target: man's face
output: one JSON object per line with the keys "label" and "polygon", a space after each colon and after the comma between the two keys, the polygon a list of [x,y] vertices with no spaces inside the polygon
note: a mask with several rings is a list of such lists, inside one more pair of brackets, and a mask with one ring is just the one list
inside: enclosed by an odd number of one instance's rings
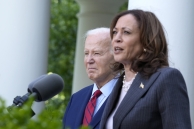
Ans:
{"label": "man's face", "polygon": [[111,43],[106,40],[103,39],[106,38],[102,35],[91,35],[86,38],[84,52],[85,53],[84,62],[88,76],[88,77],[96,83],[102,82],[107,83],[106,80],[110,80],[111,77],[112,79],[112,71],[110,68],[110,63],[113,63],[114,61],[113,54],[112,56],[111,49]]}

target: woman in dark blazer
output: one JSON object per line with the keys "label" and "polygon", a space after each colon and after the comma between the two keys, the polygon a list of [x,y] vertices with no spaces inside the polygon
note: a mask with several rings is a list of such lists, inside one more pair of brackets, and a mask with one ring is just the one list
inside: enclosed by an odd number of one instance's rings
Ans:
{"label": "woman in dark blazer", "polygon": [[140,10],[128,10],[117,15],[112,21],[110,35],[111,33],[112,43],[114,54],[114,58],[118,63],[113,65],[114,70],[119,70],[123,71],[123,75],[119,79],[108,100],[101,120],[100,128],[103,129],[191,129],[190,111],[189,106],[189,101],[185,82],[183,77],[179,70],[169,67],[168,58],[168,52],[167,43],[162,25],[156,16],[151,12]]}

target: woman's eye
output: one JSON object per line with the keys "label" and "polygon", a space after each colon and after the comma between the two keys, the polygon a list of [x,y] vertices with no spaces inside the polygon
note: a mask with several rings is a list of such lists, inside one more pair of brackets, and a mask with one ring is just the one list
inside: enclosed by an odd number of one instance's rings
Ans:
{"label": "woman's eye", "polygon": [[114,31],[112,33],[113,35],[117,33],[118,32]]}
{"label": "woman's eye", "polygon": [[88,53],[84,53],[84,55],[88,55]]}
{"label": "woman's eye", "polygon": [[125,34],[130,34],[130,32],[128,31],[124,31]]}

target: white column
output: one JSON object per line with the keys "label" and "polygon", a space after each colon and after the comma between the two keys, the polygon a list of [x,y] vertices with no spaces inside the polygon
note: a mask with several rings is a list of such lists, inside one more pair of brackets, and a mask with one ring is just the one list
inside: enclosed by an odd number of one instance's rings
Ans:
{"label": "white column", "polygon": [[[6,100],[6,105],[9,106],[13,103],[13,99],[17,96],[21,96],[27,93],[28,84],[41,75],[47,73],[47,63],[49,31],[50,7],[50,1],[46,0],[19,0],[15,1],[11,0],[0,0],[0,61],[1,59],[0,66],[0,97]],[[44,106],[44,103],[38,103],[38,107],[35,112],[39,112],[41,110],[39,108]]]}
{"label": "white column", "polygon": [[178,0],[180,1],[174,0],[129,0],[128,7],[128,9],[133,9],[140,8],[142,9],[151,11],[155,13],[158,17],[162,23],[166,31],[166,33],[169,45],[169,58],[170,66],[179,69],[182,73],[185,79],[187,86],[190,102],[190,109],[192,121],[192,127],[194,127],[194,49],[194,19],[193,15],[194,11],[194,1],[192,0]]}
{"label": "white column", "polygon": [[87,30],[92,29],[99,27],[110,27],[111,20],[118,11],[119,7],[127,1],[128,0],[113,0],[115,1],[109,0],[94,0],[96,1],[88,0],[76,0],[78,3],[80,7],[80,11],[78,15],[78,28],[77,37],[76,52],[74,70],[73,83],[73,87],[72,91],[73,93],[79,90],[84,87],[89,85],[93,83],[91,80],[89,80],[85,70],[85,67],[83,62],[84,58],[84,34],[85,34]]}

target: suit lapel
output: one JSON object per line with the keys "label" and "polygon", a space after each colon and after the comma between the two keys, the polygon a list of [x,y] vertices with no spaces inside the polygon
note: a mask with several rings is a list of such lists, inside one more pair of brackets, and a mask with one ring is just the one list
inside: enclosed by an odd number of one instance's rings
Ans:
{"label": "suit lapel", "polygon": [[[157,72],[151,76],[150,79],[146,79],[141,76],[141,74],[137,74],[137,75],[134,81],[131,86],[126,95],[123,99],[114,116],[113,121],[113,127],[115,128],[119,128],[120,125],[125,116],[126,116],[138,101],[150,87],[157,77],[158,77],[159,73],[160,72]],[[141,82],[144,86],[142,88]],[[117,96],[118,98],[120,97],[118,96]],[[140,86],[141,84],[141,88]]]}
{"label": "suit lapel", "polygon": [[108,98],[107,98],[103,104],[97,112],[93,118],[90,124],[88,124],[94,128],[98,125],[101,119],[104,109],[104,108],[106,104],[106,102]]}
{"label": "suit lapel", "polygon": [[104,126],[100,128],[105,128],[105,125],[107,120],[110,115],[111,111],[112,112],[116,105],[119,98],[118,96],[120,95],[120,91],[121,89],[120,87],[122,86],[123,76],[124,75],[120,76],[116,84],[111,93],[112,94],[110,94],[105,107],[102,118],[101,122],[101,126]]}
{"label": "suit lapel", "polygon": [[108,108],[109,112],[107,112],[109,117],[110,114],[116,106],[117,102],[119,98],[118,95],[119,97],[121,88],[120,87],[122,86],[123,76],[123,74],[118,80],[118,81],[113,90],[110,97],[109,98],[110,102],[109,100],[108,106],[109,110]]}
{"label": "suit lapel", "polygon": [[90,87],[87,91],[82,93],[83,94],[79,96],[81,100],[81,103],[80,103],[76,106],[80,107],[80,110],[76,112],[80,112],[77,117],[75,121],[76,121],[76,124],[74,125],[82,125],[83,121],[84,114],[85,112],[85,108],[91,96],[93,87],[94,86]]}

